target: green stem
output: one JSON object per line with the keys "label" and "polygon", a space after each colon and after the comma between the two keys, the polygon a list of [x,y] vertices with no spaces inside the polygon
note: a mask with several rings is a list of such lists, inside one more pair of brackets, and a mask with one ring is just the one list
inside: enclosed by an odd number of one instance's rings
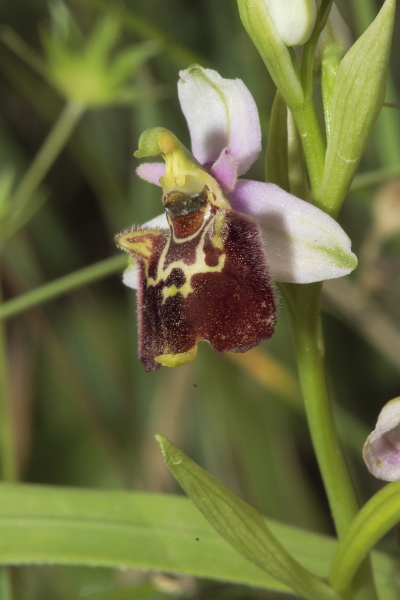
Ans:
{"label": "green stem", "polygon": [[25,63],[44,78],[46,78],[47,74],[46,65],[43,58],[39,58],[34,49],[27,44],[17,33],[7,26],[2,26],[0,29],[0,38],[4,44],[18,56]]}
{"label": "green stem", "polygon": [[295,329],[295,342],[300,380],[305,402],[307,415],[313,442],[336,528],[339,536],[343,535],[358,510],[358,506],[353,487],[343,455],[341,446],[333,420],[326,384],[319,313],[320,292],[321,284],[302,285],[297,292],[297,309]]}
{"label": "green stem", "polygon": [[14,193],[12,199],[14,206],[14,218],[17,218],[20,213],[25,207],[45,176],[69,138],[76,124],[84,111],[84,107],[76,102],[68,101],[49,134]]}
{"label": "green stem", "polygon": [[291,106],[290,108],[296,123],[300,136],[308,171],[314,200],[316,205],[319,206],[319,189],[322,181],[324,169],[324,162],[326,147],[322,131],[314,105],[311,98],[299,106]]}
{"label": "green stem", "polygon": [[306,100],[312,100],[314,83],[314,56],[319,38],[328,18],[333,0],[323,0],[320,7],[317,22],[310,38],[304,46],[301,60],[300,75],[302,86]]}
{"label": "green stem", "polygon": [[324,0],[321,5],[318,17],[318,21],[310,38],[304,47],[300,68],[300,79],[303,91],[304,97],[303,103],[298,106],[293,106],[289,105],[297,126],[301,139],[305,158],[308,170],[314,201],[317,206],[321,207],[319,201],[319,190],[323,176],[326,145],[322,130],[315,108],[313,101],[313,67],[315,51],[320,34],[327,20],[332,2],[332,0]]}
{"label": "green stem", "polygon": [[117,272],[122,270],[126,265],[127,260],[125,255],[118,255],[95,264],[60,278],[21,295],[0,305],[0,321],[4,320],[38,305],[42,304],[85,285],[91,284]]}
{"label": "green stem", "polygon": [[[294,327],[294,335],[300,383],[303,395],[311,437],[339,539],[343,536],[358,512],[358,503],[333,419],[326,382],[323,341],[320,319],[320,299],[321,283],[298,286],[297,294],[297,308]],[[357,576],[356,585],[360,588],[357,599],[377,599],[370,564],[366,560]]]}

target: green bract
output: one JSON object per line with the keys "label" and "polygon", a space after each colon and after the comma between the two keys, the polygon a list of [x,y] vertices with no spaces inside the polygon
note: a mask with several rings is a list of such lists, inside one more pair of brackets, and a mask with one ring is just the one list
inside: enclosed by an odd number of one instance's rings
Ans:
{"label": "green bract", "polygon": [[319,38],[314,59],[314,75],[321,78],[321,86],[323,102],[326,131],[328,141],[330,136],[331,122],[331,100],[338,69],[341,61],[351,46],[352,43],[350,31],[340,14],[334,2],[333,1],[330,13],[325,26]]}
{"label": "green bract", "polygon": [[339,66],[331,100],[331,133],[328,141],[324,173],[320,194],[323,199],[327,211],[334,215],[338,212],[341,203],[350,186],[353,177],[361,158],[384,100],[390,47],[395,13],[395,0],[386,0],[380,12],[372,24],[350,49]]}

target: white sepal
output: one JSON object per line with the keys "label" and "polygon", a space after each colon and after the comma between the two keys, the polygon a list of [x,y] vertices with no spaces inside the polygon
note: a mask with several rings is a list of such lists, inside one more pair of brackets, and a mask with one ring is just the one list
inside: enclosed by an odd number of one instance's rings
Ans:
{"label": "white sepal", "polygon": [[357,265],[357,258],[351,251],[351,240],[335,220],[318,208],[290,194],[273,184],[241,179],[237,182],[234,192],[228,196],[232,207],[254,217],[261,227],[266,249],[266,256],[272,278],[276,281],[296,283],[308,283],[341,277],[350,273]]}

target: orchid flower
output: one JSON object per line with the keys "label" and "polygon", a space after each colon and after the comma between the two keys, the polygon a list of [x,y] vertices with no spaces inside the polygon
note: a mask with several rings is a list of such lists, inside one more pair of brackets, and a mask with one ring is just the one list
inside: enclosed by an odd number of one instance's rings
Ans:
{"label": "orchid flower", "polygon": [[140,357],[147,370],[153,370],[161,365],[176,366],[194,359],[198,340],[207,340],[217,352],[245,351],[272,335],[276,318],[276,300],[271,279],[284,282],[307,283],[343,276],[358,265],[348,237],[335,220],[322,211],[272,184],[237,178],[246,172],[259,155],[261,148],[261,131],[256,105],[249,91],[241,80],[224,80],[217,72],[194,65],[181,73],[178,88],[179,99],[190,130],[192,154],[167,129],[155,128],[145,131],[139,141],[138,158],[161,155],[167,163],[144,163],[137,170],[139,176],[162,187],[165,214],[138,228],[134,227],[116,236],[117,245],[138,260],[125,271],[124,284],[139,290]]}
{"label": "orchid flower", "polygon": [[400,481],[400,398],[397,397],[386,404],[380,413],[375,428],[368,437],[363,448],[363,457],[369,471],[377,478],[387,481]]}

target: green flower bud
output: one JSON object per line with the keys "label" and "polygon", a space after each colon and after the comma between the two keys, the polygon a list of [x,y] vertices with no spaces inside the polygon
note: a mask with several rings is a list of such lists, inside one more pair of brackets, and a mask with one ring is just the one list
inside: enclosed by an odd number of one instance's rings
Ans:
{"label": "green flower bud", "polygon": [[[304,42],[311,33],[315,20],[311,7],[315,2],[274,0],[238,0],[238,6],[241,19],[246,30],[261,55],[276,86],[280,90],[285,101],[289,106],[294,104],[301,105],[304,99],[303,90],[298,75],[287,46]],[[295,14],[295,10],[291,13],[290,5],[303,7],[302,11],[304,24],[300,27],[295,27],[289,44],[289,33],[284,31],[284,15]],[[308,13],[308,18],[304,17]]]}

